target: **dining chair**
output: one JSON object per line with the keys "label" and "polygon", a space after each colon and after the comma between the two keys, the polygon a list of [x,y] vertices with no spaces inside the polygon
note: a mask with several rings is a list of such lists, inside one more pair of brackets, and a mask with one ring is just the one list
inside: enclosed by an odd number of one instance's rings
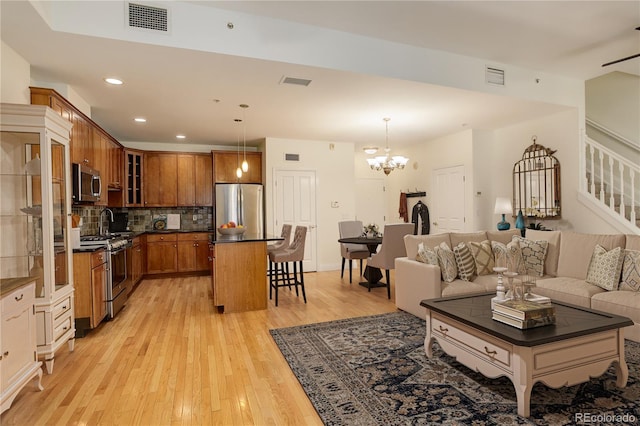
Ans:
{"label": "dining chair", "polygon": [[[305,242],[306,238],[307,227],[303,226],[296,226],[292,243],[286,248],[269,253],[269,298],[272,299],[272,293],[275,288],[275,305],[278,306],[278,288],[288,286],[290,289],[292,285],[295,286],[296,296],[299,296],[298,286],[300,286],[305,304],[307,303],[304,283],[303,266]],[[290,261],[293,265],[293,275],[290,274],[288,264]]]}
{"label": "dining chair", "polygon": [[[370,253],[366,245],[360,244],[350,244],[340,243],[340,247],[342,259],[341,274],[341,278],[343,278],[345,265],[345,262],[348,258],[349,264],[349,282],[352,283],[352,262],[355,258],[360,260],[360,276],[362,276],[363,270],[363,259],[367,259],[369,257]],[[338,222],[339,232],[340,238],[355,237],[361,236],[363,232],[363,228],[362,221],[355,220],[351,221],[344,221]]]}
{"label": "dining chair", "polygon": [[390,270],[395,268],[395,258],[406,256],[406,251],[404,243],[404,236],[413,233],[414,224],[410,223],[401,223],[399,224],[391,224],[385,225],[383,233],[382,243],[378,252],[370,257],[367,261],[367,266],[380,268],[385,270],[388,297],[390,300]]}

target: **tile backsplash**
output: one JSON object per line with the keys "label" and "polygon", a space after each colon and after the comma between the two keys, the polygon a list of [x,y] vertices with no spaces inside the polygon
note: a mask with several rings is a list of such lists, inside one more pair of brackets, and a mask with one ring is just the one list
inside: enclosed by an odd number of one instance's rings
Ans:
{"label": "tile backsplash", "polygon": [[[186,230],[201,231],[213,228],[213,209],[210,207],[182,207],[178,208],[110,208],[114,213],[127,213],[129,230],[137,232],[152,230],[153,218],[161,215],[174,214],[180,214],[180,230]],[[99,233],[99,225],[100,215],[104,208],[100,206],[73,206],[72,213],[80,216],[82,220],[81,235],[95,235]],[[102,216],[104,229],[108,230],[108,219],[106,214]]]}

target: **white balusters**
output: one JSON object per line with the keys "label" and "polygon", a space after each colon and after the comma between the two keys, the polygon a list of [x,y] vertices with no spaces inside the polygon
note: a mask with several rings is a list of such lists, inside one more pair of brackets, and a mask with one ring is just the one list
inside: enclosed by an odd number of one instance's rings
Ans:
{"label": "white balusters", "polygon": [[614,188],[614,176],[613,172],[614,160],[612,156],[609,156],[609,166],[611,187],[610,194],[609,206],[611,209],[615,209]]}
{"label": "white balusters", "polygon": [[620,163],[619,161],[620,183],[620,210],[619,212],[621,217],[624,218],[626,217],[625,212],[624,191],[624,166],[621,161]]}
{"label": "white balusters", "polygon": [[636,215],[635,186],[635,171],[632,169],[630,169],[630,173],[631,193],[631,207],[630,220],[632,224],[636,224]]}

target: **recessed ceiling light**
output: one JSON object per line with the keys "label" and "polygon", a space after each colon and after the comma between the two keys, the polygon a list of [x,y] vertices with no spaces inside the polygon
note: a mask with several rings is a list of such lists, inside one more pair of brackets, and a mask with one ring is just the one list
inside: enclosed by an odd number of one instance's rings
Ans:
{"label": "recessed ceiling light", "polygon": [[136,117],[138,118],[134,118],[134,121],[140,123],[145,123],[147,120],[145,118],[141,117]]}
{"label": "recessed ceiling light", "polygon": [[179,139],[185,139],[186,137],[186,136],[182,134],[180,134],[176,135],[176,138]]}
{"label": "recessed ceiling light", "polygon": [[378,149],[377,147],[365,147],[363,149],[366,154],[371,154],[369,155],[376,153]]}
{"label": "recessed ceiling light", "polygon": [[119,79],[110,77],[109,78],[105,78],[105,82],[106,82],[113,85],[122,85],[123,83],[123,81]]}

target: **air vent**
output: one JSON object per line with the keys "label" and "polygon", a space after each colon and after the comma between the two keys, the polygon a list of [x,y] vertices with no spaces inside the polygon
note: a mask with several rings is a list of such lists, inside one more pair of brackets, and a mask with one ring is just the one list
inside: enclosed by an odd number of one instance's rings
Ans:
{"label": "air vent", "polygon": [[290,77],[283,77],[282,81],[281,79],[281,84],[287,84],[303,86],[309,86],[312,80]]}
{"label": "air vent", "polygon": [[297,154],[285,153],[285,161],[300,161],[300,157],[299,154]]}
{"label": "air vent", "polygon": [[505,74],[504,70],[499,69],[491,67],[486,67],[486,83],[494,85],[505,86]]}
{"label": "air vent", "polygon": [[127,23],[129,27],[138,28],[156,31],[168,32],[168,10],[164,8],[154,7],[146,5],[133,3],[128,3]]}

